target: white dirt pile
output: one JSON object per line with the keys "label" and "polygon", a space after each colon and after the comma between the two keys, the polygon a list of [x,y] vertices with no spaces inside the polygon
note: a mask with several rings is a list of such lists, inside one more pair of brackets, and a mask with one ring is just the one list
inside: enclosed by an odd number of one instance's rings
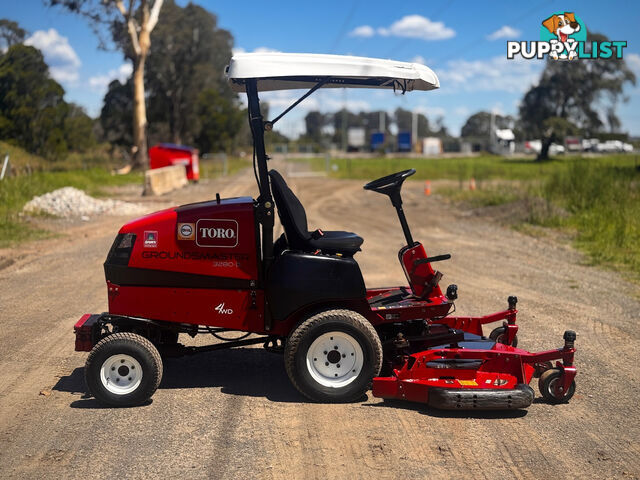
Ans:
{"label": "white dirt pile", "polygon": [[25,205],[23,210],[27,213],[43,213],[59,217],[69,218],[72,217],[86,217],[104,214],[109,215],[136,215],[145,213],[146,209],[142,206],[137,204],[111,199],[100,200],[87,195],[84,191],[71,187],[64,187],[40,196],[36,196]]}

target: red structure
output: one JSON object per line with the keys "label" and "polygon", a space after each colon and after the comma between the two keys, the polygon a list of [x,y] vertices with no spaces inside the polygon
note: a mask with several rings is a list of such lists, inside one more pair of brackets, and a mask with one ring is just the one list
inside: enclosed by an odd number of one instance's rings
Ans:
{"label": "red structure", "polygon": [[196,182],[199,180],[199,151],[192,147],[166,143],[162,143],[149,148],[150,168],[153,169],[176,165],[185,165],[188,180]]}

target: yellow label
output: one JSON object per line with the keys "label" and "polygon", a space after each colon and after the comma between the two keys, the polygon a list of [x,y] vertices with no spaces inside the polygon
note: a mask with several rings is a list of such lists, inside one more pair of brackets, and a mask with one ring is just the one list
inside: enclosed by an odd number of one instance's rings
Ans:
{"label": "yellow label", "polygon": [[476,386],[478,385],[476,381],[474,380],[458,380],[459,384],[463,386]]}

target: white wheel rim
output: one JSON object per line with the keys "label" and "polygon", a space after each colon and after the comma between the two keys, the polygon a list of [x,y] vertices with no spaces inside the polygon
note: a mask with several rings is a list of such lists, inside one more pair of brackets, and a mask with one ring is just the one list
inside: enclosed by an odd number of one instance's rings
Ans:
{"label": "white wheel rim", "polygon": [[133,356],[122,354],[110,356],[103,364],[100,371],[100,379],[104,387],[110,392],[117,395],[124,395],[132,392],[136,390],[141,382],[143,374],[140,363]]}
{"label": "white wheel rim", "polygon": [[312,378],[321,385],[332,388],[341,388],[353,382],[361,372],[364,361],[363,351],[357,340],[350,335],[343,332],[336,331],[323,334],[314,340],[307,352],[306,359],[307,368]]}

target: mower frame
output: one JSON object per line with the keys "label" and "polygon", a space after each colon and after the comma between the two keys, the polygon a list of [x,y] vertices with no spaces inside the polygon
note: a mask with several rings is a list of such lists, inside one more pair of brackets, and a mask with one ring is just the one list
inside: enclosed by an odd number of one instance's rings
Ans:
{"label": "mower frame", "polygon": [[[258,198],[222,199],[165,210],[126,225],[118,234],[105,263],[110,312],[83,315],[74,325],[76,351],[90,351],[84,373],[91,391],[106,403],[117,406],[140,404],[151,396],[161,381],[161,356],[175,356],[260,344],[270,351],[284,353],[286,370],[295,386],[305,395],[317,401],[350,401],[361,397],[373,378],[373,396],[420,401],[441,408],[525,408],[534,399],[529,383],[534,376],[540,376],[543,394],[552,401],[567,401],[573,393],[576,370],[573,365],[575,333],[566,331],[564,348],[531,354],[517,348],[517,297],[507,297],[508,309],[480,317],[452,316],[458,286],[450,284],[444,295],[439,285],[443,274],[433,269],[433,263],[450,259],[450,254],[429,257],[421,243],[414,241],[402,206],[401,185],[416,170],[406,170],[370,182],[363,188],[390,196],[407,243],[397,254],[409,286],[367,289],[353,254],[280,248],[274,243],[275,205],[263,133],[311,93],[320,88],[353,86],[428,90],[440,86],[436,76],[427,67],[415,65],[409,67],[386,61],[347,57],[341,71],[384,72],[377,76],[315,74],[233,78],[232,87],[248,95],[248,120],[253,139],[253,165],[259,192]],[[185,247],[180,225],[197,227],[199,220],[233,222],[243,233],[242,249],[256,249],[246,256],[245,276],[221,275],[194,267],[166,269],[157,250],[159,236],[179,250]],[[277,89],[311,86],[306,93],[272,121],[265,121],[260,109],[259,80]],[[317,387],[309,387],[310,377],[304,373],[304,364],[321,360],[311,374],[320,375],[346,364],[354,354],[363,367],[348,366],[345,387],[320,379]],[[115,369],[113,352],[133,360],[127,364],[148,370],[141,393],[127,394],[138,376]],[[221,303],[214,309],[229,314],[228,318],[210,317],[212,298],[225,295],[246,310],[241,317]],[[227,342],[201,346],[184,346],[177,342],[179,334],[194,336],[209,333]],[[307,72],[327,71],[326,61],[340,57],[308,55],[301,69]],[[244,336],[230,340],[219,335],[229,329],[247,332]],[[182,320],[180,308],[172,304],[174,298],[192,304]],[[282,55],[266,54],[274,63],[267,70],[285,65]],[[487,340],[483,326],[502,321],[502,326],[493,330]],[[222,212],[223,220],[206,216],[213,211]],[[233,240],[221,247],[237,247],[239,234]],[[144,235],[144,250],[133,231]],[[381,367],[389,376],[377,377]],[[561,359],[555,367],[549,362]],[[251,332],[259,337],[246,338]],[[302,298],[294,298],[296,290]]]}

